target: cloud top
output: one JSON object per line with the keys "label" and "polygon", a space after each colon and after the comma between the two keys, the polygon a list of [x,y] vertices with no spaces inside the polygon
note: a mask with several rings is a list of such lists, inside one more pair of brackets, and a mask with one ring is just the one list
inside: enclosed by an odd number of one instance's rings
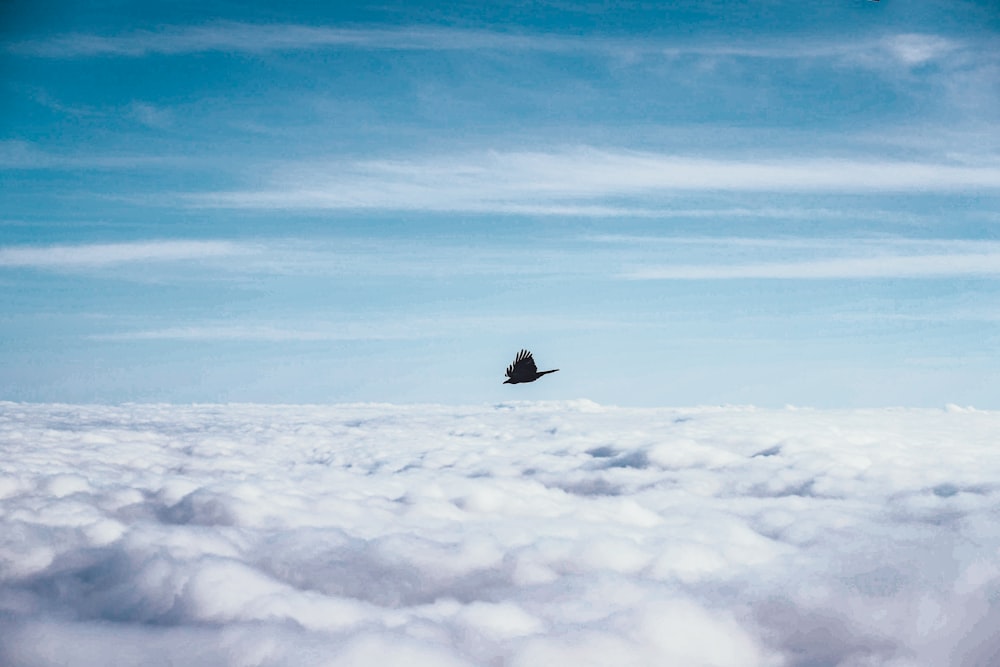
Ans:
{"label": "cloud top", "polygon": [[660,664],[765,667],[788,664],[889,664],[974,666],[1000,649],[992,621],[998,613],[995,521],[999,469],[992,452],[1000,415],[971,409],[840,411],[741,408],[623,409],[582,401],[545,403],[513,402],[490,406],[379,405],[289,406],[235,405],[127,405],[119,407],[0,403],[0,435],[6,458],[0,481],[0,662],[23,666],[132,664],[247,665],[372,664],[441,665]]}

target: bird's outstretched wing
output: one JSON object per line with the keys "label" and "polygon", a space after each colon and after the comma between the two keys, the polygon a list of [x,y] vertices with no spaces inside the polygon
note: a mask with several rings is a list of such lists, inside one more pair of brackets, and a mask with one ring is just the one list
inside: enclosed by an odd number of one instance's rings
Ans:
{"label": "bird's outstretched wing", "polygon": [[522,349],[518,354],[512,364],[507,368],[506,375],[512,379],[531,377],[533,380],[537,372],[537,367],[531,352]]}

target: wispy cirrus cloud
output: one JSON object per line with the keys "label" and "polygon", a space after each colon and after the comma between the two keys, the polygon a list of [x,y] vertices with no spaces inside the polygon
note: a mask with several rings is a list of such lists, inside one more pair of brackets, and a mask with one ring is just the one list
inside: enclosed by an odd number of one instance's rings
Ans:
{"label": "wispy cirrus cloud", "polygon": [[882,42],[887,52],[903,63],[910,65],[920,65],[943,57],[960,48],[960,44],[954,40],[934,35],[906,33],[885,37]]}
{"label": "wispy cirrus cloud", "polygon": [[175,55],[208,52],[259,52],[342,48],[374,50],[457,50],[511,48],[539,50],[559,50],[574,44],[573,38],[533,38],[495,32],[427,27],[413,27],[393,29],[377,28],[345,28],[287,24],[258,24],[221,22],[198,26],[167,26],[158,30],[133,31],[116,35],[102,35],[79,33],[19,42],[8,46],[8,51],[20,55],[51,58],[98,57],[142,57],[150,55]]}
{"label": "wispy cirrus cloud", "polygon": [[370,327],[363,328],[353,324],[336,328],[318,329],[291,328],[274,325],[254,325],[198,325],[161,328],[93,335],[90,339],[111,342],[146,341],[249,342],[321,342],[355,340],[394,340],[418,337],[412,333],[408,334],[399,330],[376,330]]}
{"label": "wispy cirrus cloud", "polygon": [[217,22],[190,26],[177,25],[110,35],[74,33],[9,43],[6,51],[21,56],[52,58],[108,57],[136,57],[213,52],[239,52],[252,53],[330,49],[405,51],[496,51],[569,53],[576,52],[600,53],[628,59],[649,56],[673,58],[685,56],[724,57],[762,59],[830,59],[867,66],[885,64],[888,60],[906,66],[920,65],[960,51],[967,47],[958,40],[935,35],[908,33],[859,38],[852,41],[818,39],[772,39],[762,45],[760,41],[720,41],[637,37],[627,39],[603,36],[583,36],[552,33],[505,32],[424,25],[392,27],[347,27],[295,24],[259,24],[239,22]]}
{"label": "wispy cirrus cloud", "polygon": [[743,248],[785,252],[802,251],[831,254],[836,253],[865,252],[873,256],[955,255],[1000,253],[1000,242],[972,239],[916,238],[890,236],[810,237],[780,236],[719,236],[612,234],[586,234],[583,239],[591,242],[643,248],[654,247],[660,248],[671,247],[697,246],[721,249]]}
{"label": "wispy cirrus cloud", "polygon": [[542,248],[512,254],[509,248],[490,248],[468,243],[437,239],[410,241],[382,237],[377,234],[370,237],[335,238],[330,240],[286,238],[270,238],[257,243],[233,240],[156,240],[122,243],[38,246],[0,246],[0,269],[30,269],[65,272],[131,267],[135,270],[113,272],[115,279],[142,280],[150,275],[147,270],[155,265],[164,267],[156,276],[158,280],[187,280],[188,273],[176,266],[183,263],[200,263],[205,269],[227,277],[266,276],[316,277],[373,276],[403,278],[437,278],[449,276],[524,275],[543,277],[579,275],[587,269],[574,265],[578,255],[569,250]]}
{"label": "wispy cirrus cloud", "polygon": [[[593,205],[610,206],[619,214],[630,209],[644,210],[641,199],[693,191],[776,192],[898,192],[915,191],[948,192],[1000,190],[1000,163],[974,165],[931,162],[793,157],[769,160],[719,159],[582,147],[554,152],[523,151],[497,152],[392,160],[374,160],[345,163],[308,162],[285,165],[273,172],[262,188],[187,194],[183,198],[193,207],[267,209],[395,209],[438,211],[472,211],[552,213],[580,212]],[[628,206],[620,202],[629,197]]]}
{"label": "wispy cirrus cloud", "polygon": [[0,268],[27,268],[52,269],[90,268],[135,263],[194,261],[238,255],[257,253],[256,246],[228,241],[170,240],[125,243],[35,246],[12,246],[0,247]]}
{"label": "wispy cirrus cloud", "polygon": [[680,264],[669,266],[649,266],[625,271],[620,277],[631,280],[724,280],[757,279],[806,280],[905,279],[989,276],[1000,276],[1000,251],[993,252],[910,255],[886,255],[866,257],[845,257],[799,261],[778,261],[743,264]]}
{"label": "wispy cirrus cloud", "polygon": [[617,277],[629,280],[714,280],[769,279],[793,280],[947,278],[973,277],[992,278],[1000,275],[1000,243],[986,240],[889,237],[802,238],[782,237],[637,236],[606,234],[586,237],[594,243],[609,244],[623,249],[620,255],[626,267]]}
{"label": "wispy cirrus cloud", "polygon": [[[109,342],[160,341],[299,343],[368,340],[407,340],[453,336],[459,331],[471,335],[486,330],[520,332],[523,326],[507,317],[488,315],[446,316],[440,317],[385,315],[371,314],[359,317],[355,314],[327,321],[298,320],[293,324],[270,322],[205,322],[156,328],[134,329],[90,335],[90,339]],[[568,316],[551,316],[533,326],[535,331],[573,330],[621,327],[621,322],[617,320]]]}
{"label": "wispy cirrus cloud", "polygon": [[173,125],[175,121],[174,115],[170,110],[151,104],[143,102],[134,102],[129,105],[127,112],[128,116],[144,126],[155,129],[160,129],[169,127]]}
{"label": "wispy cirrus cloud", "polygon": [[[134,154],[57,153],[43,149],[34,143],[18,140],[0,140],[0,170],[75,170],[80,169],[117,170],[139,168],[170,168],[192,163],[189,158],[173,156]],[[148,123],[153,117],[142,121]],[[143,113],[138,110],[129,113]]]}

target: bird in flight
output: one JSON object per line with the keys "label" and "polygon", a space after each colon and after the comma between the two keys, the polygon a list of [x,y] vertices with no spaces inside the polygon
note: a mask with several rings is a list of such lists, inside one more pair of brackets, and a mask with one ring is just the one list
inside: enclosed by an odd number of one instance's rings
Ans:
{"label": "bird in flight", "polygon": [[506,373],[507,379],[503,384],[513,384],[531,382],[546,374],[558,371],[559,369],[548,370],[539,372],[531,352],[526,350],[522,349],[517,355],[513,363],[507,368]]}

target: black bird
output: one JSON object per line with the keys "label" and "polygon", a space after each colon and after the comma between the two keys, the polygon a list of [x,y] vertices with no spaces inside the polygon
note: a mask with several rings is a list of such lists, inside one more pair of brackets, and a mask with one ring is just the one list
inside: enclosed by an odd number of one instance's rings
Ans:
{"label": "black bird", "polygon": [[512,384],[532,382],[546,374],[558,371],[559,369],[548,370],[539,372],[531,352],[523,349],[517,354],[514,362],[506,369],[507,380],[503,384]]}

